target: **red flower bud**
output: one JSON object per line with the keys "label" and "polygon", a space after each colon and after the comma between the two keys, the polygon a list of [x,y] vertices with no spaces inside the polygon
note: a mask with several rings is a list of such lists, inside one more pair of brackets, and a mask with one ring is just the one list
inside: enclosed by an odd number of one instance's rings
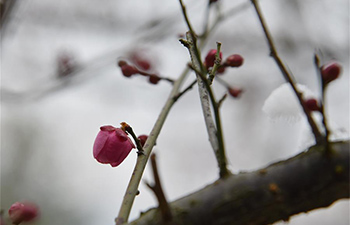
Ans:
{"label": "red flower bud", "polygon": [[324,84],[327,84],[334,80],[338,78],[340,74],[342,69],[340,64],[334,62],[326,65],[322,66],[321,71],[321,73]]}
{"label": "red flower bud", "polygon": [[121,60],[119,61],[118,62],[118,66],[121,67],[128,64],[126,61],[122,60]]}
{"label": "red flower bud", "polygon": [[237,54],[233,54],[228,57],[227,58],[224,64],[231,67],[239,67],[243,64],[244,60],[244,59],[241,55]]}
{"label": "red flower bud", "polygon": [[131,53],[130,58],[130,59],[135,65],[143,70],[150,70],[152,66],[151,61],[147,58],[150,58],[146,56],[148,55],[142,54],[145,52],[139,51],[135,51]]}
{"label": "red flower bud", "polygon": [[127,157],[130,152],[135,146],[127,135],[122,129],[107,125],[100,127],[100,131],[97,136],[94,143],[93,150],[93,155],[96,160],[101,163],[109,164],[113,167],[117,166]]}
{"label": "red flower bud", "polygon": [[149,70],[151,67],[151,65],[149,61],[147,60],[138,59],[135,63],[137,63],[135,64],[141,68],[141,69],[145,70]]}
{"label": "red flower bud", "polygon": [[304,101],[304,104],[307,109],[311,111],[319,111],[320,109],[320,108],[316,99],[312,98],[310,99],[308,99]]}
{"label": "red flower bud", "polygon": [[225,66],[220,66],[217,70],[217,74],[223,74],[225,72],[226,68]]}
{"label": "red flower bud", "polygon": [[142,135],[138,136],[138,138],[140,141],[142,147],[143,147],[148,137],[148,135]]}
{"label": "red flower bud", "polygon": [[9,213],[9,217],[13,224],[19,224],[22,222],[26,222],[31,221],[37,217],[38,215],[38,207],[35,205],[31,203],[27,203],[15,202],[10,208],[8,212]]}
{"label": "red flower bud", "polygon": [[122,72],[125,77],[129,77],[133,75],[138,73],[138,70],[133,66],[127,64],[122,66],[121,67]]}
{"label": "red flower bud", "polygon": [[239,97],[243,91],[242,89],[238,88],[229,88],[228,91],[231,96],[235,98]]}
{"label": "red flower bud", "polygon": [[149,78],[149,82],[153,84],[157,84],[161,79],[159,76],[155,75],[150,75]]}
{"label": "red flower bud", "polygon": [[[213,64],[214,66],[217,50],[215,49],[211,49],[213,50],[210,50],[205,58],[205,62],[204,62],[207,69],[211,67],[213,67]],[[222,54],[220,51],[219,57],[220,55],[220,59],[222,59]]]}

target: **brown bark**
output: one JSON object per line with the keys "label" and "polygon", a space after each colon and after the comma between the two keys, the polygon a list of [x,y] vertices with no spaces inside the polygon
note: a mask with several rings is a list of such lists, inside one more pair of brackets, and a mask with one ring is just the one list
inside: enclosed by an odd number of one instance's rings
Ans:
{"label": "brown bark", "polygon": [[[349,198],[349,141],[331,143],[328,150],[321,146],[315,146],[287,160],[278,162],[259,170],[230,176],[225,179],[219,180],[192,194],[170,203],[173,217],[172,224],[194,224],[221,225],[228,224],[241,225],[252,224],[257,225],[270,224],[280,220],[288,220],[293,215],[303,212],[307,212],[318,208],[327,207],[339,199]],[[129,224],[136,225],[143,225],[150,224],[154,225],[163,224],[160,211],[155,208],[143,213],[139,218]]]}

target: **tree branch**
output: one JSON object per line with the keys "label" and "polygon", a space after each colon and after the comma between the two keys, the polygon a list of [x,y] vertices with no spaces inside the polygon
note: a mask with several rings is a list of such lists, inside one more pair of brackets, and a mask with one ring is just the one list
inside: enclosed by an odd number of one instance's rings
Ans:
{"label": "tree branch", "polygon": [[[223,180],[219,180],[196,192],[185,197],[170,203],[174,222],[178,224],[203,224],[214,225],[233,224],[237,225],[256,224],[270,224],[280,220],[288,220],[293,215],[303,212],[307,212],[318,208],[327,207],[339,199],[349,198],[349,141],[330,143],[330,148],[327,152],[324,146],[315,146],[289,159],[275,163],[263,169],[231,176]],[[161,214],[158,209],[151,209],[129,225],[158,225],[162,224]]]}
{"label": "tree branch", "polygon": [[324,138],[311,114],[311,111],[307,109],[303,103],[303,98],[302,94],[297,88],[295,80],[294,80],[292,75],[287,69],[285,65],[281,59],[278,54],[273,40],[262,13],[259,5],[257,0],[251,0],[257,14],[262,27],[269,46],[270,48],[270,56],[272,56],[279,68],[285,79],[291,86],[307,118],[309,124],[314,135],[316,144],[324,143]]}

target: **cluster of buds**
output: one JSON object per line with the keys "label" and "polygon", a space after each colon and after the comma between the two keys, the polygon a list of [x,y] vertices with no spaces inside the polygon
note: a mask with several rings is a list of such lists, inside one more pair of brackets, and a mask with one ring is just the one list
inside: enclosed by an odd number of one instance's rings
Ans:
{"label": "cluster of buds", "polygon": [[[173,83],[173,79],[172,81],[171,79],[162,77],[156,74],[144,71],[133,65],[128,64],[126,61],[122,60],[121,59],[118,63],[118,65],[121,69],[122,74],[126,77],[130,77],[137,74],[140,75],[147,77],[148,77],[148,81],[152,84],[159,84],[157,83],[161,80],[166,80],[172,83]],[[146,61],[142,61],[144,62],[140,65],[143,65],[144,68],[150,68],[149,63],[148,65]]]}
{"label": "cluster of buds", "polygon": [[31,203],[21,202],[17,202],[13,204],[12,205],[8,211],[9,217],[12,223],[17,225],[23,222],[29,222],[33,220],[37,217],[38,217],[39,211],[37,206]]}
{"label": "cluster of buds", "polygon": [[[234,54],[227,57],[224,62],[221,62],[217,70],[217,74],[223,74],[225,71],[227,67],[239,67],[243,65],[244,59],[241,55],[237,54]],[[206,68],[208,70],[214,66],[216,58],[217,50],[215,49],[211,49],[207,54],[204,61],[204,65]],[[233,87],[232,88],[229,84],[219,79],[217,80],[221,83],[227,88],[229,95],[235,98],[239,97],[243,91],[241,88]],[[222,60],[222,52],[220,52],[219,55],[220,61]]]}
{"label": "cluster of buds", "polygon": [[153,66],[150,60],[144,55],[139,51],[135,51],[130,54],[128,58],[131,62],[131,64],[128,63],[124,60],[119,60],[118,65],[121,69],[122,74],[126,77],[130,77],[134,75],[139,75],[147,77],[149,82],[152,84],[158,84],[160,80],[166,80],[172,83],[173,83],[173,80],[166,78],[160,76],[152,72]]}
{"label": "cluster of buds", "polygon": [[[233,54],[233,55],[228,56],[223,63],[221,63],[217,72],[220,74],[222,74],[228,66],[229,67],[239,67],[243,65],[244,59],[241,55],[237,54]],[[216,58],[217,50],[215,49],[211,49],[207,54],[205,58],[204,64],[207,69],[208,69],[214,66]],[[222,60],[222,52],[220,52],[219,55],[220,60]]]}

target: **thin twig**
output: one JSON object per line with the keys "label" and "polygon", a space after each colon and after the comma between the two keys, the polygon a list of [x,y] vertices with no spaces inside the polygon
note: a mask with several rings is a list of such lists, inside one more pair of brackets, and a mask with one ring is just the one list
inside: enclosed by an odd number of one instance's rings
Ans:
{"label": "thin twig", "polygon": [[190,31],[190,33],[191,31],[193,35],[196,36],[195,32],[194,34],[194,29],[193,29],[191,24],[188,18],[186,10],[186,6],[184,5],[182,0],[179,0],[182,10],[183,15],[187,25]]}
{"label": "thin twig", "polygon": [[218,107],[220,108],[223,102],[226,98],[227,97],[227,93],[226,92],[218,102]]}
{"label": "thin twig", "polygon": [[260,21],[262,27],[264,31],[268,44],[270,48],[270,54],[273,58],[277,64],[285,79],[291,86],[296,95],[301,106],[305,114],[310,125],[315,138],[316,143],[318,144],[322,143],[324,139],[323,136],[319,130],[316,123],[311,115],[311,111],[307,109],[303,103],[303,100],[302,93],[298,91],[295,81],[292,78],[292,76],[286,68],[286,67],[280,58],[275,47],[274,43],[266,24],[259,6],[257,0],[250,0],[253,4]]}
{"label": "thin twig", "polygon": [[147,77],[155,76],[159,78],[160,80],[164,80],[169,82],[173,84],[174,82],[174,80],[170,78],[157,75],[157,74],[145,72],[146,71],[142,71],[138,69],[136,70],[138,70],[138,74],[140,74],[144,76],[149,76]]}
{"label": "thin twig", "polygon": [[192,89],[193,87],[197,82],[197,80],[194,80],[191,84],[176,96],[174,98],[175,102],[176,101],[184,94],[188,91]]}
{"label": "thin twig", "polygon": [[215,77],[217,70],[221,64],[220,51],[221,53],[221,43],[219,42],[217,42],[217,51],[215,55],[215,61],[214,65],[209,74],[209,82],[211,85]]}
{"label": "thin twig", "polygon": [[330,133],[327,120],[325,113],[325,98],[326,88],[327,86],[322,78],[321,71],[322,68],[321,67],[319,58],[317,54],[315,54],[314,59],[314,61],[318,77],[319,77],[321,84],[321,95],[320,108],[320,112],[322,116],[322,122],[324,127],[325,133],[324,141],[328,146],[329,140],[329,133]]}

